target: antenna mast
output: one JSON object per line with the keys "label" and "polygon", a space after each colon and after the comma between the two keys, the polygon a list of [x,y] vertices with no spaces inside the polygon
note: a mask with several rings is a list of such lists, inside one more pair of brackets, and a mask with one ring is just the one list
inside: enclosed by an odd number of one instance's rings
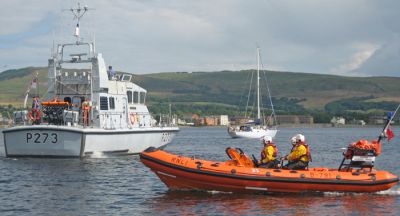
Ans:
{"label": "antenna mast", "polygon": [[74,17],[73,19],[77,19],[77,22],[74,34],[73,36],[77,37],[76,38],[76,43],[79,44],[80,42],[80,21],[81,19],[84,15],[89,9],[87,6],[81,7],[80,3],[78,1],[78,6],[79,7],[75,8],[68,9],[73,13]]}

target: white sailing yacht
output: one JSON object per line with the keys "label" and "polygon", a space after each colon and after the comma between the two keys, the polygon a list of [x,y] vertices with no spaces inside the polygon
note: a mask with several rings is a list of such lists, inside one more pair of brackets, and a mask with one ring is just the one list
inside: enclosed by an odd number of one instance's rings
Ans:
{"label": "white sailing yacht", "polygon": [[[266,123],[266,118],[261,116],[260,99],[260,48],[257,48],[257,92],[256,90],[257,98],[257,117],[254,121],[250,121],[243,125],[233,125],[228,127],[228,134],[233,138],[248,138],[259,139],[265,136],[275,137],[277,130],[276,126],[270,128]],[[273,122],[276,123],[275,114],[270,92],[267,82],[267,89],[270,102],[272,111]]]}
{"label": "white sailing yacht", "polygon": [[14,112],[14,125],[10,128],[3,130],[6,157],[84,157],[88,155],[102,153],[134,154],[139,153],[149,147],[162,148],[170,142],[179,130],[176,126],[167,123],[157,122],[149,112],[145,103],[147,91],[143,88],[133,83],[131,74],[124,74],[120,76],[110,76],[107,71],[106,64],[101,53],[96,53],[94,42],[83,42],[80,36],[79,22],[82,17],[89,9],[78,4],[78,7],[70,10],[78,21],[75,30],[76,42],[58,45],[48,62],[48,82],[47,99],[34,105],[34,109]]}

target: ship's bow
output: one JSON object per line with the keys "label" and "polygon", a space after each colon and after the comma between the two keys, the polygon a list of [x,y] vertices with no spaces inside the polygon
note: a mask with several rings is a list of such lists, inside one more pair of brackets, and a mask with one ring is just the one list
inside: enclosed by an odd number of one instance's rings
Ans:
{"label": "ship's bow", "polygon": [[84,138],[82,133],[77,130],[67,130],[62,127],[52,126],[24,126],[20,127],[16,127],[4,130],[4,140],[5,152],[7,157],[81,157],[84,146]]}

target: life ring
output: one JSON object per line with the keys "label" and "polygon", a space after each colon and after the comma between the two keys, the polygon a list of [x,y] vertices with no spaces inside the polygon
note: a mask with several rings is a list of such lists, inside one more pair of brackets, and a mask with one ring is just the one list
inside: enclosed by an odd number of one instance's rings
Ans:
{"label": "life ring", "polygon": [[133,113],[131,113],[130,116],[130,121],[131,125],[133,125],[137,122],[137,118],[135,114]]}
{"label": "life ring", "polygon": [[33,121],[36,121],[40,120],[41,116],[41,112],[37,109],[32,109],[28,114],[29,119]]}

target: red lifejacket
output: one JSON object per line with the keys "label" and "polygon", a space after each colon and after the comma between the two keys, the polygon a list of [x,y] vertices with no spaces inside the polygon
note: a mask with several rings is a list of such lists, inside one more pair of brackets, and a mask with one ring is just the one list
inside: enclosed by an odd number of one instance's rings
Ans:
{"label": "red lifejacket", "polygon": [[304,143],[305,142],[301,142],[297,144],[296,144],[292,150],[296,147],[301,146],[299,145],[303,145],[306,149],[306,154],[301,156],[299,159],[304,156],[307,156],[309,161],[312,162],[312,158],[310,149],[309,148],[308,144]]}
{"label": "red lifejacket", "polygon": [[266,158],[265,152],[266,151],[264,150],[270,146],[272,146],[274,150],[274,151],[272,156],[276,158],[278,155],[278,150],[275,144],[273,143],[268,143],[267,146],[262,149],[261,156],[262,159]]}

